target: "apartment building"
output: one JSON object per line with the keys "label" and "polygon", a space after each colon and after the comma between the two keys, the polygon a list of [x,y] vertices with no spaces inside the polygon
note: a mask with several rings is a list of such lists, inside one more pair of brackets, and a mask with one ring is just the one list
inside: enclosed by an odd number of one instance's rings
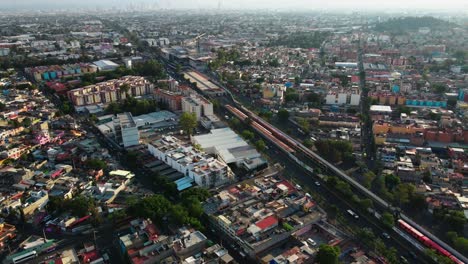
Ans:
{"label": "apartment building", "polygon": [[[124,77],[95,84],[72,90],[67,93],[70,100],[76,106],[80,106],[102,104],[123,100],[129,96],[137,97],[138,96],[149,95],[153,93],[154,85],[143,77],[137,76],[124,76]],[[129,89],[120,89],[123,87],[127,87]]]}
{"label": "apartment building", "polygon": [[182,110],[182,100],[183,96],[179,93],[161,89],[155,89],[154,94],[155,100],[159,103],[163,103],[169,110],[174,111],[178,111]]}
{"label": "apartment building", "polygon": [[174,169],[195,181],[200,186],[210,188],[228,183],[232,181],[234,177],[233,173],[227,165],[227,164],[212,157],[205,153],[195,149],[190,143],[184,143],[178,139],[172,136],[166,136],[147,144],[149,152],[155,157],[164,162]]}
{"label": "apartment building", "polygon": [[330,92],[326,95],[325,100],[327,105],[348,105],[355,106],[359,105],[360,101],[360,95],[358,91],[346,91],[344,92]]}
{"label": "apartment building", "polygon": [[43,81],[47,81],[57,79],[74,76],[80,76],[87,73],[93,73],[97,71],[98,67],[95,65],[87,63],[78,63],[76,64],[55,65],[47,66],[40,66],[28,68],[25,68],[25,72],[29,77],[33,79],[37,82]]}
{"label": "apartment building", "polygon": [[182,98],[181,103],[182,101],[182,111],[185,112],[194,113],[198,121],[199,120],[200,120],[202,116],[213,116],[214,114],[213,110],[213,106],[211,102],[205,98],[199,95],[192,94],[190,96]]}

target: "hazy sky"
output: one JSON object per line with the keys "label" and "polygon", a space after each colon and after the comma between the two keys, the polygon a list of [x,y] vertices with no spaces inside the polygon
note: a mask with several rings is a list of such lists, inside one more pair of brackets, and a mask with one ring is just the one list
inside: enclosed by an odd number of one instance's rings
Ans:
{"label": "hazy sky", "polygon": [[409,9],[455,10],[468,12],[468,0],[78,0],[0,0],[0,8],[23,8],[46,9],[52,7],[56,7],[60,8],[69,6],[94,7],[98,6],[117,7],[124,8],[130,4],[136,5],[145,4],[157,4],[161,7],[168,8],[217,8],[219,1],[222,3],[222,8],[231,9],[247,9],[245,8],[259,9],[263,8],[274,9],[278,8],[283,9],[350,9],[370,9],[375,10],[398,9],[396,10]]}

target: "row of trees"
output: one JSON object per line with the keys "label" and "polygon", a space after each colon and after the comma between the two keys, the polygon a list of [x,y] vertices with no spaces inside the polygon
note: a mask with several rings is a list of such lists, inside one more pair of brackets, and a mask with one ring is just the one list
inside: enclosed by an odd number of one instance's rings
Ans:
{"label": "row of trees", "polygon": [[324,157],[332,162],[352,161],[355,158],[352,156],[353,150],[352,144],[348,141],[336,140],[318,140],[315,142],[315,146],[318,152]]}
{"label": "row of trees", "polygon": [[[335,176],[328,176],[326,179],[326,184],[332,188],[336,189],[339,192],[346,198],[350,201],[356,205],[362,210],[364,211],[368,209],[373,207],[373,202],[369,198],[361,199],[355,194],[348,183],[340,179]],[[338,212],[336,211],[337,212],[332,212],[331,218],[335,218]]]}
{"label": "row of trees", "polygon": [[157,101],[145,99],[141,100],[138,100],[133,97],[127,97],[126,99],[120,102],[111,102],[106,109],[105,112],[109,114],[116,114],[124,112],[131,112],[133,116],[140,115],[150,113],[156,111],[158,106],[156,102]]}
{"label": "row of trees", "polygon": [[411,208],[413,212],[419,211],[420,212],[424,210],[427,206],[423,195],[415,193],[416,188],[413,184],[407,183],[401,183],[400,178],[392,174],[385,174],[375,178],[373,182],[373,187],[380,196],[390,202],[397,206],[402,207],[406,207]]}
{"label": "row of trees", "polygon": [[[255,134],[251,131],[246,129],[242,131],[241,136],[245,139],[249,141],[253,141],[255,137]],[[264,151],[266,147],[266,143],[261,139],[259,139],[254,142],[253,143],[257,149],[257,150],[262,151]]]}
{"label": "row of trees", "polygon": [[[240,54],[238,50],[234,49],[227,50],[222,48],[217,50],[216,59],[215,59],[208,64],[209,68],[214,71],[228,62],[231,61],[235,63],[239,63],[238,61],[240,57]],[[249,63],[243,62],[240,64],[251,64]]]}
{"label": "row of trees", "polygon": [[461,254],[468,255],[468,238],[461,236],[460,236],[456,233],[458,232],[450,231],[446,234],[449,240],[457,250],[459,250]]}
{"label": "row of trees", "polygon": [[379,238],[375,235],[371,229],[368,228],[358,229],[355,235],[356,239],[365,246],[371,250],[376,252],[387,259],[389,263],[394,264],[400,263],[396,249],[392,247],[387,249],[387,247],[381,238]]}

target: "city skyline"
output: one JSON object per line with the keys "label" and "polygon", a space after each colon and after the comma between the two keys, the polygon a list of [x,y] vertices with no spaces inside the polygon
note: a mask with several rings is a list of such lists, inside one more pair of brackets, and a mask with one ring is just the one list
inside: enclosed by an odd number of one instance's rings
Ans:
{"label": "city skyline", "polygon": [[330,0],[324,5],[323,1],[315,0],[293,0],[289,1],[277,0],[259,0],[254,2],[246,0],[231,1],[221,0],[198,0],[194,1],[186,0],[177,0],[173,1],[165,0],[105,0],[97,2],[89,0],[85,0],[78,2],[50,0],[39,1],[35,0],[24,0],[20,2],[0,2],[0,9],[38,9],[84,8],[114,8],[119,9],[140,8],[183,9],[215,9],[219,8],[226,9],[286,9],[291,10],[295,9],[326,10],[340,10],[344,11],[349,10],[377,11],[396,10],[412,11],[419,10],[445,11],[449,10],[463,12],[463,10],[468,10],[468,3],[463,0],[450,0],[446,1],[430,0],[421,0],[407,1],[401,0],[389,1],[379,0],[375,1],[363,0],[348,1],[340,0]]}

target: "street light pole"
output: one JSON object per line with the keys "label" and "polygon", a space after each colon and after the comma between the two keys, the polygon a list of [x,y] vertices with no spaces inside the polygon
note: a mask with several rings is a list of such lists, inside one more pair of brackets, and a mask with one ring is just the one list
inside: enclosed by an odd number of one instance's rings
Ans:
{"label": "street light pole", "polygon": [[96,243],[97,239],[96,241],[96,235],[97,231],[95,230],[93,230],[93,233],[94,241],[96,249],[97,249],[97,241]]}

